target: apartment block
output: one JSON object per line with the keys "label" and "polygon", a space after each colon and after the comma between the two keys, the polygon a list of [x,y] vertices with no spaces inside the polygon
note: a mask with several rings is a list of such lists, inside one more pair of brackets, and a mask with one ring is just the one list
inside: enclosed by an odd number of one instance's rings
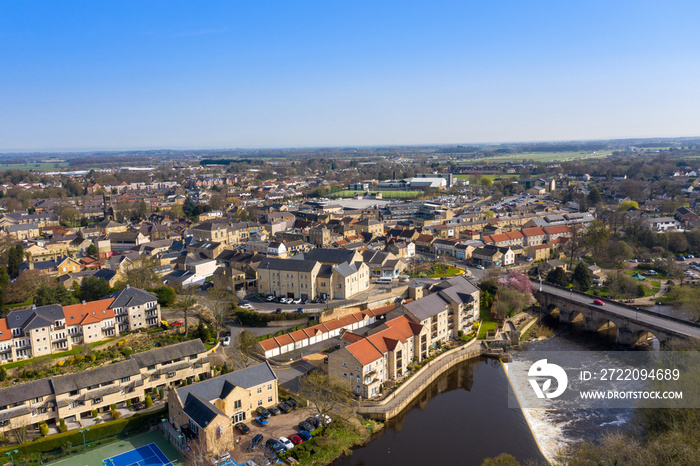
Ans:
{"label": "apartment block", "polygon": [[35,426],[43,421],[54,426],[62,418],[68,423],[77,422],[85,418],[91,418],[93,409],[103,414],[109,412],[112,404],[124,409],[129,399],[133,402],[142,401],[152,389],[169,388],[181,385],[183,381],[194,382],[207,377],[211,371],[205,347],[199,339],[190,341],[137,354],[124,361],[72,374],[43,379],[0,389],[0,433],[21,425]]}
{"label": "apartment block", "polygon": [[196,437],[202,447],[208,454],[214,454],[234,448],[234,439],[233,424],[252,418],[257,407],[269,407],[279,403],[277,378],[268,363],[264,363],[213,378],[169,392],[168,401],[168,420],[176,430],[189,429]]}

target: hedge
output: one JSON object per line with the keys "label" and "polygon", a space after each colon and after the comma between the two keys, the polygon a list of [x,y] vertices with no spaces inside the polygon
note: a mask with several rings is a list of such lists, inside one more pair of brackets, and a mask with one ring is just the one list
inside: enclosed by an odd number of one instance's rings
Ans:
{"label": "hedge", "polygon": [[[162,417],[167,416],[166,408],[152,412],[139,414],[130,417],[103,423],[89,427],[90,429],[86,434],[85,438],[87,442],[95,442],[101,439],[118,435],[125,431],[133,432],[143,430],[151,424],[158,422]],[[19,445],[14,445],[0,449],[0,457],[9,451],[17,449],[20,452],[16,456],[23,456],[28,454],[37,452],[42,453],[49,453],[59,450],[68,443],[75,445],[83,443],[83,437],[79,430],[72,430],[68,432],[51,435],[43,438],[37,437],[34,441]]]}

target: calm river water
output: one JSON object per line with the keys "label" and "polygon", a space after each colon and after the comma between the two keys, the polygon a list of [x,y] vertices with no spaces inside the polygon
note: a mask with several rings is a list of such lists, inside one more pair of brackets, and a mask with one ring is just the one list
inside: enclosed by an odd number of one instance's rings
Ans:
{"label": "calm river water", "polygon": [[[601,434],[624,426],[633,416],[633,410],[598,410],[594,411],[574,410],[522,410],[508,407],[508,381],[501,364],[492,360],[480,359],[465,362],[453,368],[430,386],[405,410],[365,445],[354,450],[351,455],[336,460],[333,466],[388,465],[480,465],[485,458],[494,457],[504,452],[513,455],[522,463],[528,459],[544,462],[545,458],[539,450],[537,442],[550,460],[558,449],[569,443],[584,440],[596,440]],[[558,329],[555,336],[546,340],[523,344],[520,351],[600,351],[621,349],[608,340],[595,334],[585,333],[564,326]]]}

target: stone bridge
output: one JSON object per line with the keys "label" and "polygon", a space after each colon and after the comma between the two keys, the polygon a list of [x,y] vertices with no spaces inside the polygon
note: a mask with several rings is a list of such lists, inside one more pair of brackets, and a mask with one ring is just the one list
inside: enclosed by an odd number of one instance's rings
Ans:
{"label": "stone bridge", "polygon": [[636,308],[605,299],[597,298],[605,303],[601,305],[593,304],[594,297],[571,290],[549,285],[539,284],[533,281],[536,290],[534,295],[544,310],[549,313],[555,309],[559,310],[560,322],[567,323],[574,323],[582,316],[585,330],[592,331],[597,331],[613,323],[617,330],[616,342],[623,345],[633,345],[646,338],[649,333],[656,337],[662,344],[674,339],[700,339],[700,324],[664,315],[644,309]]}

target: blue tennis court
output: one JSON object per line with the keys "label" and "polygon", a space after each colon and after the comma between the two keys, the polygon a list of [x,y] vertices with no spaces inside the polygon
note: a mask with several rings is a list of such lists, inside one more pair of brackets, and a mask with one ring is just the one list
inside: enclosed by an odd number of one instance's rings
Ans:
{"label": "blue tennis court", "polygon": [[107,459],[103,459],[104,466],[174,466],[171,462],[154,442],[146,445]]}

